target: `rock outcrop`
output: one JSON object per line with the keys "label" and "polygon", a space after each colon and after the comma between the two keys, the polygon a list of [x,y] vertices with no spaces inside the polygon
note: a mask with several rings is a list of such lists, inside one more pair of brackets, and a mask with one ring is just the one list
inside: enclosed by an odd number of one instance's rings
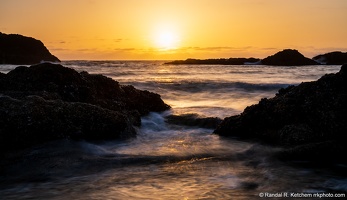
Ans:
{"label": "rock outcrop", "polygon": [[194,59],[178,60],[170,62],[165,63],[165,64],[180,65],[186,64],[189,65],[241,65],[253,63],[257,64],[261,60],[257,58],[231,58],[227,59],[222,58],[218,59]]}
{"label": "rock outcrop", "polygon": [[141,121],[140,116],[147,114],[153,111],[158,112],[171,108],[163,102],[159,95],[148,91],[142,91],[128,85],[121,85],[110,78],[100,75],[93,75],[86,72],[79,73],[72,69],[55,64],[44,63],[27,67],[18,67],[7,74],[0,74],[0,145],[2,150],[7,149],[17,149],[52,140],[66,138],[95,140],[93,139],[107,139],[128,138],[134,136],[136,133],[133,125],[139,126]]}
{"label": "rock outcrop", "polygon": [[215,129],[221,122],[222,121],[220,118],[214,117],[204,117],[200,116],[197,114],[185,114],[181,115],[170,115],[166,117],[166,122],[172,124],[190,126],[194,126],[198,127]]}
{"label": "rock outcrop", "polygon": [[316,81],[303,83],[297,86],[290,86],[284,89],[279,90],[275,97],[268,99],[262,99],[258,104],[247,107],[240,115],[232,116],[224,119],[223,121],[214,132],[222,136],[232,136],[246,139],[257,140],[276,145],[289,147],[285,153],[286,157],[312,159],[341,159],[346,161],[345,156],[339,157],[342,148],[346,152],[347,148],[345,144],[347,137],[347,65],[343,65],[338,73],[325,75]]}
{"label": "rock outcrop", "polygon": [[284,66],[295,66],[312,65],[316,65],[320,64],[315,61],[308,58],[307,58],[300,53],[296,50],[288,49],[284,49],[286,50],[281,51],[262,60],[261,59],[261,63],[265,65]]}
{"label": "rock outcrop", "polygon": [[246,64],[259,65],[288,66],[292,66],[315,65],[323,64],[328,65],[341,65],[347,63],[347,52],[343,53],[344,52],[332,52],[316,56],[311,59],[304,56],[296,50],[288,49],[279,52],[275,54],[261,60],[257,58],[232,58],[226,59],[228,58],[212,59],[194,59],[178,60],[165,63],[165,64],[180,65],[186,64],[187,65],[242,65]]}
{"label": "rock outcrop", "polygon": [[332,65],[340,65],[347,64],[347,52],[343,53],[344,52],[335,51],[337,52],[332,52],[320,55],[313,57],[314,58],[312,59],[321,64]]}
{"label": "rock outcrop", "polygon": [[30,37],[26,37],[21,35],[15,34],[4,34],[0,32],[0,64],[23,64],[28,65],[42,62],[43,61],[60,62],[58,58],[51,54],[41,41],[35,39]]}

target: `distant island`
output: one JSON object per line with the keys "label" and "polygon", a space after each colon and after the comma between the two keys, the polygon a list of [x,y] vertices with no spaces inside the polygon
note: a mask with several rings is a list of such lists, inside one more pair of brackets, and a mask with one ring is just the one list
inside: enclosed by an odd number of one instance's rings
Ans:
{"label": "distant island", "polygon": [[343,53],[344,52],[335,51],[337,52],[332,52],[320,55],[313,57],[313,60],[320,63],[320,64],[333,65],[341,65],[347,63],[347,52]]}
{"label": "distant island", "polygon": [[319,63],[306,57],[299,52],[298,50],[286,49],[275,54],[267,57],[265,59],[261,60],[261,64],[266,65],[285,66],[293,66],[312,65],[318,65]]}
{"label": "distant island", "polygon": [[60,62],[60,60],[55,56],[51,54],[41,41],[33,38],[24,36],[17,34],[5,34],[0,32],[0,64],[22,64],[27,65],[39,63],[42,61]]}
{"label": "distant island", "polygon": [[[292,49],[285,49],[275,54],[267,57],[263,59],[251,57],[249,58],[229,58],[207,59],[197,59],[189,58],[185,60],[177,60],[165,63],[166,64],[177,65],[181,65],[185,64],[190,65],[262,65],[285,66],[323,65],[341,65],[347,63],[347,52],[338,52],[340,51],[331,52],[315,56],[311,59],[304,56],[298,50]],[[0,32],[0,64],[19,64],[29,65],[39,63],[43,61],[60,62],[58,58],[50,53],[49,51],[41,41],[31,37],[28,37],[17,34],[5,34]]]}
{"label": "distant island", "polygon": [[316,56],[311,59],[304,56],[298,50],[292,49],[286,49],[273,55],[267,57],[263,59],[255,58],[231,58],[209,59],[194,59],[190,58],[185,60],[178,60],[165,63],[165,64],[180,65],[186,64],[193,65],[245,65],[249,64],[256,65],[263,65],[286,66],[293,66],[316,65],[339,65],[347,63],[347,51],[346,53],[335,51],[337,52],[332,52]]}
{"label": "distant island", "polygon": [[200,65],[201,64],[207,64],[230,65],[242,65],[246,63],[250,63],[255,64],[261,61],[260,59],[256,58],[229,58],[211,59],[206,59],[202,60],[198,59],[190,59],[192,58],[185,60],[178,60],[166,63],[164,64],[171,64],[175,65],[186,64]]}

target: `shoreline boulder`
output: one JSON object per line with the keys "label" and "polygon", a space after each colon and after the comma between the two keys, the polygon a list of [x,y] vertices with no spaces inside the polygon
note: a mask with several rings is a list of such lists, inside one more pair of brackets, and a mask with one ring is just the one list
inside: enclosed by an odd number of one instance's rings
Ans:
{"label": "shoreline boulder", "polygon": [[140,117],[151,112],[159,112],[171,108],[161,100],[160,95],[147,91],[138,90],[132,86],[125,85],[121,85],[116,81],[102,75],[96,75],[85,72],[78,73],[77,71],[57,64],[45,63],[26,67],[18,67],[6,74],[1,74],[0,79],[0,143],[1,149],[12,148],[16,149],[47,141],[64,138],[98,140],[116,139],[121,138],[123,139],[132,137],[136,135],[133,125],[138,126],[142,123]]}
{"label": "shoreline boulder", "polygon": [[166,122],[170,124],[182,125],[187,126],[199,127],[204,128],[208,128],[215,129],[222,120],[220,118],[214,117],[204,117],[194,113],[187,113],[189,114],[175,115],[170,115],[166,117]]}
{"label": "shoreline boulder", "polygon": [[136,132],[127,116],[123,113],[115,111],[108,110],[94,105],[76,102],[70,103],[64,102],[60,100],[46,100],[38,96],[28,96],[21,100],[14,99],[8,96],[0,96],[0,116],[1,132],[0,137],[1,149],[6,150],[18,149],[54,140],[63,139],[103,140],[112,139],[124,139],[135,136]]}
{"label": "shoreline boulder", "polygon": [[[329,141],[342,148],[347,148],[344,144],[347,138],[347,65],[343,65],[338,73],[325,75],[316,81],[303,83],[297,86],[290,86],[284,89],[280,89],[275,97],[268,99],[264,98],[258,104],[247,107],[240,115],[233,116],[225,118],[213,133],[223,136],[236,137],[245,139],[258,140],[267,143],[287,147],[296,147],[296,151],[290,153],[303,151],[304,148],[307,151],[315,149],[313,144],[320,144]],[[321,156],[335,156],[331,154]],[[310,144],[310,148],[304,147]],[[310,155],[309,151],[304,155]]]}

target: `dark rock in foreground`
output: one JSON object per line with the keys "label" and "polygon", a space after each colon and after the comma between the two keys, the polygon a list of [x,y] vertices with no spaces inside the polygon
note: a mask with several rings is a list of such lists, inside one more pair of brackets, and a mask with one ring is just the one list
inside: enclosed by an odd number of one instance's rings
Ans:
{"label": "dark rock in foreground", "polygon": [[262,60],[261,63],[265,65],[284,66],[293,66],[312,65],[316,65],[320,63],[315,62],[315,61],[305,57],[300,53],[296,50],[286,49],[284,50],[279,52]]}
{"label": "dark rock in foreground", "polygon": [[223,58],[219,59],[201,59],[203,60],[198,59],[194,59],[178,60],[170,62],[165,63],[165,64],[180,65],[186,64],[189,65],[242,65],[250,63],[255,63],[260,62],[260,59],[256,58],[232,58],[226,59]]}
{"label": "dark rock in foreground", "polygon": [[290,147],[282,155],[287,158],[323,159],[334,159],[346,161],[346,157],[338,155],[342,152],[346,152],[347,148],[345,144],[347,137],[347,65],[343,65],[339,73],[325,75],[316,81],[303,83],[297,86],[289,86],[288,88],[279,90],[275,97],[270,99],[262,99],[258,104],[247,107],[241,115],[232,116],[224,119],[214,133],[224,136],[232,136],[246,139],[259,140],[272,144]]}
{"label": "dark rock in foreground", "polygon": [[337,52],[332,52],[320,55],[313,57],[313,61],[314,60],[319,63],[329,65],[338,65],[347,64],[347,52],[343,53],[344,52],[335,51]]}
{"label": "dark rock in foreground", "polygon": [[195,126],[205,128],[215,128],[220,124],[222,120],[220,118],[214,117],[200,117],[199,115],[195,114],[184,114],[182,115],[171,115],[166,117],[166,121],[171,124],[181,125],[190,126]]}
{"label": "dark rock in foreground", "polygon": [[136,89],[132,86],[122,85],[110,78],[100,75],[92,75],[85,72],[78,73],[75,70],[58,65],[47,63],[26,67],[18,67],[7,74],[0,74],[0,143],[1,149],[17,149],[52,140],[64,138],[83,139],[93,140],[98,139],[107,139],[128,138],[136,135],[133,125],[140,125],[140,116],[153,111],[163,111],[170,108],[163,102],[158,94],[153,93]]}
{"label": "dark rock in foreground", "polygon": [[60,62],[58,58],[51,54],[41,41],[37,40],[33,38],[15,34],[11,34],[7,35],[0,32],[0,64],[32,64],[39,63],[42,61]]}
{"label": "dark rock in foreground", "polygon": [[128,138],[136,134],[131,122],[124,113],[113,111],[96,106],[77,102],[69,103],[57,100],[46,100],[38,96],[28,96],[21,100],[14,99],[3,95],[0,99],[0,115],[1,131],[0,137],[2,147],[7,146],[10,148],[23,147],[57,139],[68,138],[74,139],[101,140],[123,138]]}

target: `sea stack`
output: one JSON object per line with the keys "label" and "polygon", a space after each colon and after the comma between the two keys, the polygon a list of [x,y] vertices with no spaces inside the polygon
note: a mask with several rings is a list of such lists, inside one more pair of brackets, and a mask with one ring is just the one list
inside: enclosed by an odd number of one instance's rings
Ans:
{"label": "sea stack", "polygon": [[329,65],[338,65],[347,64],[347,52],[343,52],[345,53],[338,51],[334,51],[336,52],[332,52],[320,55],[313,57],[313,61],[314,60],[319,63]]}
{"label": "sea stack", "polygon": [[295,66],[312,65],[316,65],[320,64],[315,61],[305,57],[299,51],[292,49],[284,49],[286,50],[281,51],[262,60],[261,59],[261,63],[265,65],[284,66]]}
{"label": "sea stack", "polygon": [[60,60],[55,56],[51,54],[41,41],[33,38],[20,35],[16,34],[5,34],[0,32],[0,64],[18,64],[29,65],[39,63],[43,61],[60,62]]}

